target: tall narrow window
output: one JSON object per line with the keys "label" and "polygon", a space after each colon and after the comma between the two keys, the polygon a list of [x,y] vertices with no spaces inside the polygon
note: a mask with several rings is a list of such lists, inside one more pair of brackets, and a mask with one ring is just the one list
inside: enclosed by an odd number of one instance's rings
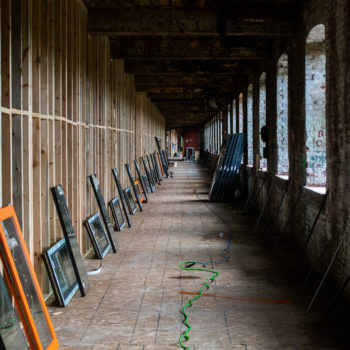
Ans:
{"label": "tall narrow window", "polygon": [[283,175],[288,175],[289,169],[288,144],[288,55],[283,53],[278,62],[277,67],[277,143],[278,165],[278,174]]}
{"label": "tall narrow window", "polygon": [[325,26],[321,24],[314,27],[310,32],[306,40],[305,73],[305,101],[306,123],[306,153],[307,157],[306,161],[307,166],[306,171],[307,175],[306,184],[313,186],[326,186],[326,167],[327,163],[326,156],[326,66],[325,43]]}
{"label": "tall narrow window", "polygon": [[229,104],[227,107],[227,131],[229,135],[231,132],[231,107]]}
{"label": "tall narrow window", "polygon": [[[259,82],[259,125],[260,131],[263,126],[266,126],[266,74],[265,72],[261,74]],[[263,158],[263,150],[266,146],[266,145],[262,140],[260,136],[260,168],[264,170],[266,170],[267,166],[267,163],[266,158]]]}
{"label": "tall narrow window", "polygon": [[239,98],[239,133],[243,133],[243,93],[240,93]]}
{"label": "tall narrow window", "polygon": [[248,165],[252,165],[253,163],[253,86],[251,83],[248,88],[247,101],[247,134],[248,154]]}
{"label": "tall narrow window", "polygon": [[236,99],[234,99],[233,102],[233,130],[232,128],[233,132],[233,133],[237,133],[238,131],[237,129],[236,131],[237,120],[236,122],[237,118],[237,112],[236,103]]}

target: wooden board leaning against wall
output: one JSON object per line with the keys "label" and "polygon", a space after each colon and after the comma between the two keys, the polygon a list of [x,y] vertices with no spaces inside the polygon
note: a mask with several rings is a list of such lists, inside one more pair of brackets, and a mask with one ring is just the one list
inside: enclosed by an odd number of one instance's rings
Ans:
{"label": "wooden board leaning against wall", "polygon": [[[133,160],[143,154],[148,154],[156,150],[154,136],[158,136],[164,145],[165,135],[165,120],[145,94],[135,92],[133,76],[124,73],[123,60],[110,60],[110,41],[104,36],[92,36],[87,33],[87,11],[80,0],[1,0],[1,112],[0,135],[1,139],[0,206],[14,204],[38,278],[41,282],[44,293],[48,294],[50,289],[41,259],[41,253],[63,236],[49,188],[61,183],[65,192],[82,253],[87,253],[91,247],[82,223],[85,218],[98,210],[86,176],[96,172],[106,201],[117,195],[111,172],[112,167],[118,168],[123,186],[128,184],[123,164],[128,163],[133,167]],[[136,139],[141,140],[141,146],[137,150]]]}

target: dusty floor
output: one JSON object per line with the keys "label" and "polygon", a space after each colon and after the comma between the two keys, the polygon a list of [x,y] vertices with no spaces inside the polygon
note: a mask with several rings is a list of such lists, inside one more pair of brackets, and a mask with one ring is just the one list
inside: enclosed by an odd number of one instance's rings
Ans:
{"label": "dusty floor", "polygon": [[[181,308],[192,296],[180,292],[197,292],[209,273],[181,271],[176,264],[185,260],[205,261],[219,259],[218,254],[225,248],[230,234],[225,224],[209,210],[207,206],[229,221],[233,230],[230,263],[210,266],[221,274],[206,292],[217,296],[202,296],[188,311],[191,325],[190,340],[185,344],[192,350],[237,349],[241,350],[266,349],[350,349],[340,340],[346,337],[350,324],[344,313],[340,318],[335,315],[329,320],[322,318],[322,299],[311,313],[304,317],[303,311],[313,289],[309,286],[291,286],[288,282],[293,255],[285,252],[275,253],[272,257],[270,252],[252,232],[256,216],[242,216],[241,211],[228,205],[199,202],[192,190],[197,189],[201,198],[207,198],[208,187],[206,174],[201,167],[192,163],[178,163],[178,167],[173,169],[175,177],[164,180],[162,186],[158,186],[156,193],[150,195],[150,203],[144,205],[144,211],[133,216],[133,227],[118,233],[119,250],[117,254],[109,254],[103,261],[102,273],[90,277],[91,289],[85,298],[75,297],[66,308],[49,308],[61,348],[67,349],[132,350],[162,350],[179,349],[178,338],[185,329]],[[99,260],[88,260],[89,269],[99,266]],[[218,237],[219,231],[224,233],[223,240]]]}

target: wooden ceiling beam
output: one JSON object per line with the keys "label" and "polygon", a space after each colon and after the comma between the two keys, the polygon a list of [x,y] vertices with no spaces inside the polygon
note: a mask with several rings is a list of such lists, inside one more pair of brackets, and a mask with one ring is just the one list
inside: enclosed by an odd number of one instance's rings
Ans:
{"label": "wooden ceiling beam", "polygon": [[134,79],[136,87],[138,85],[142,86],[146,85],[151,86],[168,86],[177,85],[186,86],[197,85],[214,86],[218,85],[223,86],[234,86],[241,75],[234,74],[228,75],[198,75],[194,74],[178,75],[145,75],[135,75]]}
{"label": "wooden ceiling beam", "polygon": [[150,59],[138,60],[130,59],[124,62],[125,72],[131,74],[153,74],[157,75],[172,74],[192,74],[207,75],[212,74],[216,75],[249,74],[253,71],[254,67],[252,64],[241,62],[243,61],[225,60],[172,60]]}
{"label": "wooden ceiling beam", "polygon": [[233,37],[224,39],[208,37],[192,37],[188,38],[180,37],[142,37],[138,38],[132,37],[124,37],[111,43],[111,58],[118,59],[118,58],[131,59],[171,59],[175,60],[196,59],[206,60],[215,59],[248,60],[265,60],[270,58],[274,41],[270,39],[259,39],[251,37]]}
{"label": "wooden ceiling beam", "polygon": [[94,9],[89,11],[88,22],[88,30],[92,33],[100,33],[107,34],[112,38],[123,36],[166,35],[198,35],[215,36],[219,35],[236,36],[288,36],[293,33],[295,24],[294,13],[286,7],[277,9],[277,8],[266,7],[258,9],[254,7],[242,7],[238,8],[233,11],[225,13],[221,11],[210,9],[170,9],[152,8],[108,9]]}

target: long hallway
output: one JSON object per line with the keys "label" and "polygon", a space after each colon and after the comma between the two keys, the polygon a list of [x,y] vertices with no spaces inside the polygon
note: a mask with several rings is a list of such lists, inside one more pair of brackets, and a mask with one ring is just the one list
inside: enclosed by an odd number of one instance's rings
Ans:
{"label": "long hallway", "polygon": [[[191,350],[240,349],[244,350],[273,349],[350,349],[346,345],[340,344],[342,331],[349,324],[337,317],[337,323],[332,326],[324,321],[317,310],[303,317],[303,311],[311,289],[290,287],[288,281],[292,254],[284,253],[269,259],[269,252],[251,232],[256,219],[252,216],[243,216],[240,210],[224,204],[214,204],[199,200],[192,190],[196,189],[201,199],[207,198],[208,178],[203,168],[195,163],[179,162],[177,168],[173,168],[174,177],[163,181],[144,208],[144,213],[138,212],[133,218],[133,227],[117,233],[120,248],[117,254],[108,254],[103,261],[102,273],[90,276],[91,288],[85,299],[77,295],[65,309],[50,307],[50,312],[61,348],[78,350],[82,349],[117,350],[162,350],[179,349],[178,338],[185,330],[181,308],[199,289],[209,274],[204,272],[182,271],[177,266],[182,261],[197,261],[220,260],[220,252],[225,248],[230,237],[229,229],[214,213],[218,214],[233,227],[230,262],[217,265],[208,264],[207,268],[212,268],[220,273],[205,295],[198,299],[188,311],[191,326],[190,339],[186,344]],[[87,260],[89,270],[99,267],[99,260]],[[223,238],[219,238],[219,232],[223,232]]]}

